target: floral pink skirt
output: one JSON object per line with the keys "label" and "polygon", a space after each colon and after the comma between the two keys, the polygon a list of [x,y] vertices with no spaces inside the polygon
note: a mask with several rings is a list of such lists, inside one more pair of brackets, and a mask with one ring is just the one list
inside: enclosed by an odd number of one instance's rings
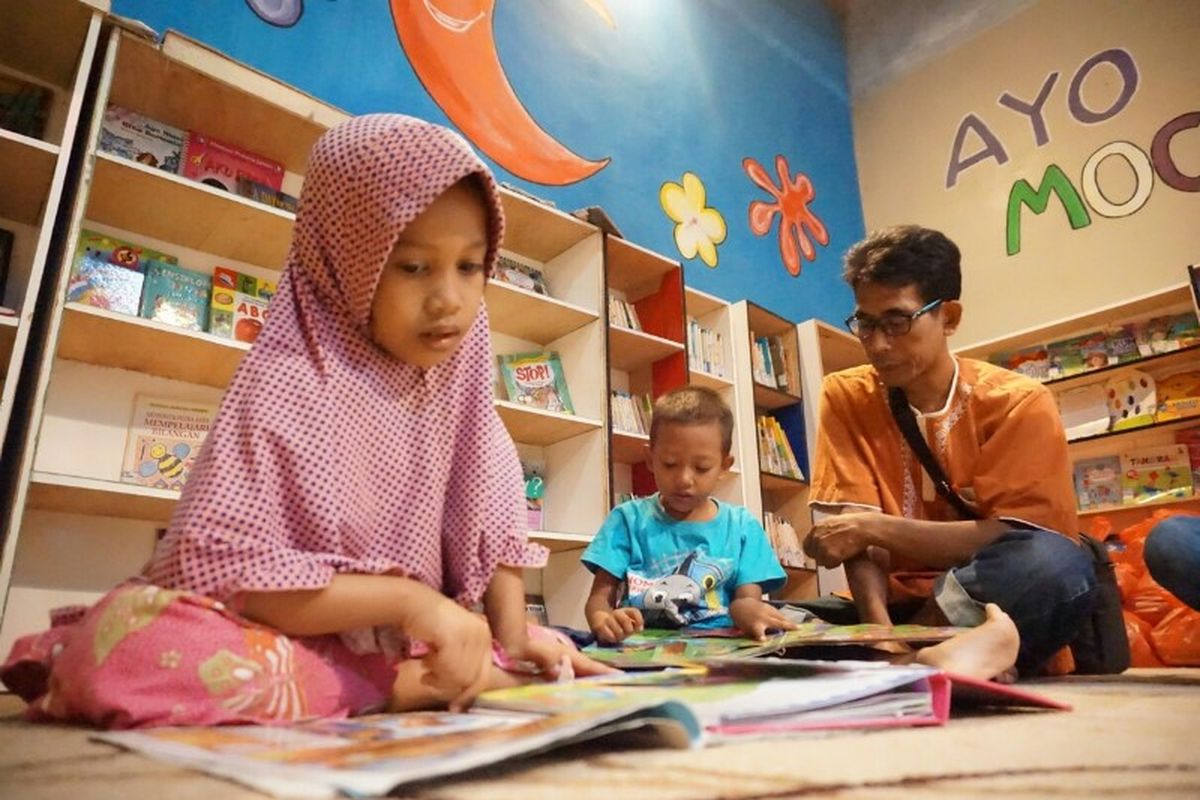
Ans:
{"label": "floral pink skirt", "polygon": [[338,635],[292,638],[239,616],[220,603],[200,595],[133,581],[115,588],[93,606],[72,616],[59,616],[48,631],[19,639],[0,670],[0,680],[29,704],[25,715],[32,720],[75,721],[115,729],[169,725],[270,724],[316,717],[340,717],[382,710],[389,700],[396,677],[396,658],[380,653],[356,654]]}

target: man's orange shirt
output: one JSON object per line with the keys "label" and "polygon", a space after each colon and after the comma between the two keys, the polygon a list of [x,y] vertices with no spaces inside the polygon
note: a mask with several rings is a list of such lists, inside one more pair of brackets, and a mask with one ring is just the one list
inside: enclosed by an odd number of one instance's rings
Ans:
{"label": "man's orange shirt", "polygon": [[[984,362],[959,358],[956,377],[944,409],[917,417],[929,446],[956,490],[972,489],[981,516],[1024,523],[1077,539],[1078,524],[1070,460],[1060,415],[1051,392],[1034,380]],[[910,519],[946,521],[960,518],[939,495],[894,421],[887,400],[887,389],[872,366],[862,366],[832,374],[824,379],[810,501],[815,506],[859,506]],[[929,596],[938,571],[893,557],[890,600]]]}

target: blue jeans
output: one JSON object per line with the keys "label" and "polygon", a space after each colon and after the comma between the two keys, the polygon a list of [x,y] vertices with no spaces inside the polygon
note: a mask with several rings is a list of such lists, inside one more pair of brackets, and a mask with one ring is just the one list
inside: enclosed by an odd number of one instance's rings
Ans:
{"label": "blue jeans", "polygon": [[1190,607],[1200,611],[1200,517],[1176,516],[1162,520],[1153,527],[1145,542],[1144,560],[1153,579]]}
{"label": "blue jeans", "polygon": [[[977,552],[971,562],[944,573],[935,585],[934,599],[951,625],[973,627],[983,622],[985,603],[995,603],[1012,618],[1021,636],[1016,668],[1022,676],[1035,675],[1059,649],[1070,644],[1091,612],[1097,595],[1095,572],[1089,556],[1082,548],[1061,535],[1037,529],[1011,529]],[[817,601],[797,603],[831,622],[845,625],[858,619],[852,602],[835,598],[823,598]],[[911,603],[888,606],[893,622],[904,623],[921,607]]]}

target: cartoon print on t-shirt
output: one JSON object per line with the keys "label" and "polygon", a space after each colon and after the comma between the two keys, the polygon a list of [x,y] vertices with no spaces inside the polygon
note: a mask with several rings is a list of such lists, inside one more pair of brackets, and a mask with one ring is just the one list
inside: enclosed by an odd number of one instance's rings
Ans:
{"label": "cartoon print on t-shirt", "polygon": [[647,627],[670,627],[691,625],[727,613],[718,590],[732,573],[733,562],[729,559],[714,559],[700,548],[686,554],[672,573],[655,577],[644,576],[631,571],[628,575],[629,596],[627,604],[642,610]]}

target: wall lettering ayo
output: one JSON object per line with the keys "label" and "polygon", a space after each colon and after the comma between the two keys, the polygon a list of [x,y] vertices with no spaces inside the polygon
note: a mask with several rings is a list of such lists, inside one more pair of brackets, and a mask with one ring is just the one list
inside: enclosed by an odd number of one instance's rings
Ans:
{"label": "wall lettering ayo", "polygon": [[[1076,185],[1059,164],[1048,164],[1036,189],[1023,177],[1014,182],[1009,192],[1006,217],[1006,249],[1009,256],[1020,253],[1022,214],[1026,207],[1038,216],[1046,211],[1053,195],[1058,200],[1072,229],[1079,229],[1092,224],[1092,213],[1107,218],[1127,217],[1139,211],[1151,197],[1156,177],[1175,191],[1200,192],[1200,175],[1187,175],[1178,167],[1171,153],[1172,138],[1186,130],[1200,127],[1200,111],[1188,111],[1162,124],[1151,140],[1149,152],[1128,141],[1114,140],[1095,150],[1084,162]],[[1126,49],[1114,48],[1095,53],[1078,67],[1070,82],[1065,98],[1070,116],[1082,125],[1095,125],[1113,119],[1126,109],[1138,89],[1140,75],[1134,58]],[[1010,160],[1004,145],[978,114],[968,113],[959,124],[952,144],[945,184],[947,190],[954,188],[961,172],[991,158],[999,166]],[[1048,74],[1034,100],[1024,100],[1006,91],[998,99],[999,105],[1028,118],[1035,146],[1042,147],[1051,141],[1043,111],[1061,74],[1056,71]],[[1123,160],[1133,175],[1133,189],[1129,196],[1118,200],[1105,193],[1098,176],[1100,164],[1112,156]],[[1105,109],[1089,108],[1083,97],[1083,85],[1098,70],[1115,70],[1121,89]],[[982,145],[971,154],[963,154],[969,134]]]}

